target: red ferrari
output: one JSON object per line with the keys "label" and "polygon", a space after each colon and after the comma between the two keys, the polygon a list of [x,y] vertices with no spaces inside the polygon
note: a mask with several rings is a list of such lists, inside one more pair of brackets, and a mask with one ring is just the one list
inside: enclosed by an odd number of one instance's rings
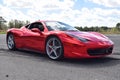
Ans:
{"label": "red ferrari", "polygon": [[50,59],[57,60],[63,58],[63,57],[68,58],[91,58],[102,57],[108,55],[110,55],[112,52],[114,43],[107,37],[102,34],[101,34],[97,32],[86,32],[80,31],[73,27],[69,25],[62,22],[56,21],[37,21],[22,27],[20,29],[14,28],[8,30],[7,33],[6,42],[7,40],[7,45],[10,51],[11,50],[22,49],[26,50],[35,51],[42,53],[47,54]]}

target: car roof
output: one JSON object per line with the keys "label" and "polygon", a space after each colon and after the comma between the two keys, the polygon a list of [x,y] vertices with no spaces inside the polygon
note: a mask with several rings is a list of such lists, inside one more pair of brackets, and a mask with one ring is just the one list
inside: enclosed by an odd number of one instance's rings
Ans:
{"label": "car roof", "polygon": [[56,21],[54,20],[38,20],[34,22],[45,22],[52,21]]}

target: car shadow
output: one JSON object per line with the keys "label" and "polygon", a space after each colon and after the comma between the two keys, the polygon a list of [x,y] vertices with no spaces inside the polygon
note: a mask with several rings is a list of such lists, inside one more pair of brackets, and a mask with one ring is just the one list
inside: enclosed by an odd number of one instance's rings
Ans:
{"label": "car shadow", "polygon": [[111,57],[111,56],[100,58],[93,58],[85,59],[87,58],[83,59],[69,59],[65,58],[60,60],[57,60],[57,61],[49,59],[47,55],[45,54],[43,54],[35,52],[22,50],[19,50],[15,51],[9,51],[13,53],[11,54],[17,54],[17,56],[26,57],[27,59],[27,57],[31,60],[39,61],[43,61],[49,63],[56,64],[62,66],[67,66],[76,67],[91,68],[98,68],[107,67],[114,66],[118,64],[120,64],[120,59],[119,58]]}
{"label": "car shadow", "polygon": [[73,66],[87,68],[100,68],[105,67],[103,68],[107,67],[114,66],[120,63],[120,59],[117,59],[109,56],[109,57],[95,58],[91,58],[87,59],[89,58],[85,59],[87,58],[81,59],[64,59],[61,61],[59,61],[59,62],[67,64],[69,63],[69,66]]}

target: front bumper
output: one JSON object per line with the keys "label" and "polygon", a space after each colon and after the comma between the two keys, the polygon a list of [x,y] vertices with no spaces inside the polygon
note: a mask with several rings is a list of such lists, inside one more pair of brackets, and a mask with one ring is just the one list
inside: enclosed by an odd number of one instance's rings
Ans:
{"label": "front bumper", "polygon": [[113,47],[110,47],[106,48],[102,48],[92,49],[88,49],[87,52],[90,56],[96,56],[103,55],[107,55],[111,53],[112,53]]}
{"label": "front bumper", "polygon": [[70,43],[65,43],[64,48],[64,57],[69,58],[92,58],[101,57],[112,54],[113,48],[113,44],[108,42],[87,42],[89,43],[81,44],[82,43],[78,44]]}

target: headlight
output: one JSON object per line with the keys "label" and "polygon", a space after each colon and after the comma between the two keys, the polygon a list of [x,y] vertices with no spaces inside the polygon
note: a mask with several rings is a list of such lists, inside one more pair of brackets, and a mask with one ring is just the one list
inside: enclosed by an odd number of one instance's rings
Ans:
{"label": "headlight", "polygon": [[79,37],[72,34],[67,34],[70,36],[79,40],[83,42],[88,42],[90,40],[83,38]]}

